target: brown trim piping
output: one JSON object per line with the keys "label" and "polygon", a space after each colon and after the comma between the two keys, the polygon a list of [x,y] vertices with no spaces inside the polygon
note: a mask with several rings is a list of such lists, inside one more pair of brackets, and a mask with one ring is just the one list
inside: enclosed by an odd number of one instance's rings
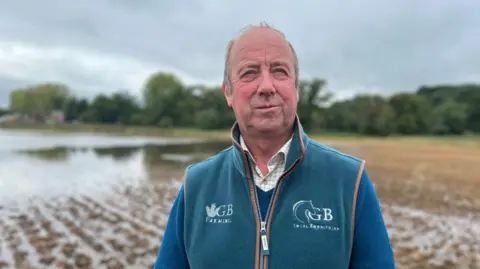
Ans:
{"label": "brown trim piping", "polygon": [[348,256],[351,256],[353,245],[354,239],[355,223],[356,209],[356,205],[358,193],[359,188],[361,180],[365,167],[366,161],[362,160],[356,179],[355,187],[353,197],[352,216],[352,236],[351,240],[350,255]]}
{"label": "brown trim piping", "polygon": [[[184,212],[185,212],[187,208],[186,191],[186,187],[187,183],[186,179],[188,167],[186,168],[185,168],[183,176],[183,192],[184,208]],[[184,228],[186,223],[185,220],[185,213],[183,217],[184,221],[184,225],[183,230]],[[184,232],[183,237],[184,242],[186,242],[185,234]],[[186,248],[185,251],[186,253]],[[188,257],[187,258],[188,260]]]}
{"label": "brown trim piping", "polygon": [[356,211],[356,204],[358,193],[359,187],[363,172],[365,167],[366,161],[363,160],[359,169],[359,171],[357,175],[355,187],[353,200],[352,215],[352,243],[353,241],[353,236],[355,221],[354,223]]}
{"label": "brown trim piping", "polygon": [[187,186],[186,177],[188,168],[189,167],[185,168],[184,174],[182,178],[183,180],[182,179],[183,183],[184,195],[184,207],[186,210],[186,184]]}
{"label": "brown trim piping", "polygon": [[239,148],[239,149],[242,153],[242,157],[244,161],[244,165],[246,169],[248,182],[249,182],[251,200],[255,217],[256,225],[256,234],[255,267],[253,268],[257,269],[259,267],[260,259],[259,252],[260,254],[260,240],[259,242],[260,234],[260,217],[258,213],[256,202],[255,192],[253,180],[251,177],[251,173],[249,165],[246,154],[243,151],[240,144],[235,140],[233,136],[233,132],[236,126],[236,124],[234,124],[231,131],[231,138],[234,144],[235,143]]}

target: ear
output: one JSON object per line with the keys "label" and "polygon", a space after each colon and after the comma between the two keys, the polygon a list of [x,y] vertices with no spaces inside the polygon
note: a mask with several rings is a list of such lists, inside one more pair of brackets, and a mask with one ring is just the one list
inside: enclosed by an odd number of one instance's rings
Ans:
{"label": "ear", "polygon": [[222,85],[222,89],[225,97],[227,101],[227,104],[230,108],[232,105],[232,95],[231,97],[230,91],[227,86],[225,82],[223,82]]}

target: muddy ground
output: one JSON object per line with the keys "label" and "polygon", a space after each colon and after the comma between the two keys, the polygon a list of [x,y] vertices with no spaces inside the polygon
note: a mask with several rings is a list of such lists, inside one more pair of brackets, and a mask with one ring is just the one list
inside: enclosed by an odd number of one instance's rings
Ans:
{"label": "muddy ground", "polygon": [[[182,170],[166,179],[157,182],[139,181],[132,185],[121,180],[117,185],[105,185],[89,192],[67,194],[53,199],[32,198],[27,201],[19,200],[0,205],[0,268],[78,268],[91,269],[152,268],[157,253],[170,206],[180,185],[173,179],[182,175]],[[368,171],[376,187],[394,248],[398,268],[456,268],[480,268],[480,148],[469,146],[398,142],[363,142],[345,146],[344,151],[366,158]]]}
{"label": "muddy ground", "polygon": [[449,145],[435,142],[392,142],[368,141],[346,148],[344,150],[367,160],[367,169],[375,185],[382,207],[396,256],[397,268],[440,268],[445,269],[480,268],[480,146],[460,143]]}

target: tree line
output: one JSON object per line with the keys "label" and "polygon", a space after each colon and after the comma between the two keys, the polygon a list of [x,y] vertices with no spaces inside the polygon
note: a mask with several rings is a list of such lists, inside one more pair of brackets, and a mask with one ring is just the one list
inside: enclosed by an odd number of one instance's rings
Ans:
{"label": "tree line", "polygon": [[[480,132],[480,85],[474,84],[440,85],[425,85],[412,92],[399,92],[386,97],[374,94],[359,94],[348,100],[333,101],[334,95],[326,90],[326,81],[318,78],[301,81],[299,87],[299,101],[298,114],[305,129],[309,131],[330,131],[385,136],[394,134],[405,135],[424,135],[463,134],[469,132]],[[184,85],[174,74],[158,72],[147,78],[142,90],[142,95],[139,99],[124,89],[108,94],[99,94],[90,100],[73,95],[68,86],[61,83],[45,83],[14,90],[10,93],[9,110],[26,114],[37,113],[47,113],[54,110],[63,110],[67,123],[76,121],[91,123],[158,126],[163,127],[179,127],[209,129],[223,129],[230,128],[235,120],[233,113],[226,103],[221,87],[209,87],[202,85]]]}

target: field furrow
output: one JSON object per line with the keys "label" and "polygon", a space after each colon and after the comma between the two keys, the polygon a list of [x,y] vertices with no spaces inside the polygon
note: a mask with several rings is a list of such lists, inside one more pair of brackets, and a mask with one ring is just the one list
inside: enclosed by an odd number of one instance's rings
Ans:
{"label": "field furrow", "polygon": [[[162,170],[153,171],[155,180],[140,177],[132,179],[118,174],[114,168],[110,174],[113,179],[103,182],[101,178],[86,178],[86,182],[74,182],[67,191],[45,196],[27,196],[20,199],[2,199],[0,206],[0,269],[135,269],[152,268],[158,253],[172,203],[182,183],[180,178],[183,171],[171,171],[167,178]],[[407,152],[404,145],[367,143],[355,148],[362,158],[368,159],[367,169],[374,183],[382,208],[394,251],[397,269],[480,269],[480,202],[478,194],[480,189],[478,157],[465,157],[465,151],[447,151],[440,157],[432,153],[440,151],[439,146],[424,148],[410,145]],[[451,165],[453,159],[463,159]],[[178,180],[168,178],[178,174]],[[476,172],[462,173],[469,170]]]}

